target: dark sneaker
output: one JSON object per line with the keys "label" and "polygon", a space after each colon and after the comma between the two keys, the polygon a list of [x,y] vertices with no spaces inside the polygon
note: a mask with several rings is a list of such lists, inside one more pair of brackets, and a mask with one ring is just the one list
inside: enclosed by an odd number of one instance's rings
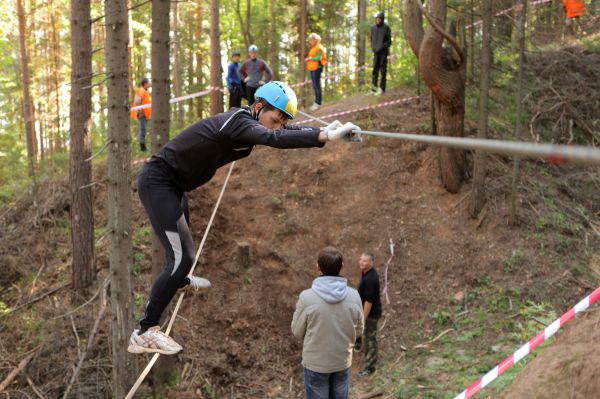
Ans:
{"label": "dark sneaker", "polygon": [[361,377],[366,377],[373,373],[376,370],[370,369],[364,369],[358,373],[358,376]]}
{"label": "dark sneaker", "polygon": [[146,144],[142,143],[140,143],[140,149],[142,152],[146,152],[147,151]]}

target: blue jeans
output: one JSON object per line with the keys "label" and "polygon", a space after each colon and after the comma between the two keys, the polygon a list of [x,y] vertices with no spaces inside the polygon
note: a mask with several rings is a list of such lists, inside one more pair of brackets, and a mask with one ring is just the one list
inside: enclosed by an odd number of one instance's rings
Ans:
{"label": "blue jeans", "polygon": [[321,105],[322,101],[322,93],[321,84],[320,80],[322,72],[322,68],[319,68],[315,71],[310,71],[312,83],[315,94],[315,103]]}
{"label": "blue jeans", "polygon": [[141,116],[138,118],[139,126],[138,134],[139,136],[139,140],[140,144],[146,144],[147,124],[147,120],[145,116]]}
{"label": "blue jeans", "polygon": [[351,378],[350,368],[342,371],[331,373],[318,373],[305,368],[304,369],[304,382],[306,395],[307,399],[347,399],[349,394],[350,376]]}

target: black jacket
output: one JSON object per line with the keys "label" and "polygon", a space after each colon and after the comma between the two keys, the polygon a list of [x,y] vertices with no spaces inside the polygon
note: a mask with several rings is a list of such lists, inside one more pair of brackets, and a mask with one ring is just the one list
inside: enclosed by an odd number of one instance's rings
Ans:
{"label": "black jacket", "polygon": [[371,29],[371,46],[374,53],[384,52],[388,52],[392,42],[391,35],[391,30],[389,26],[384,22],[380,25],[374,24]]}
{"label": "black jacket", "polygon": [[380,291],[379,276],[375,268],[372,268],[363,275],[362,275],[358,290],[363,306],[366,300],[372,304],[372,307],[368,317],[368,318],[379,319],[382,314],[382,309],[380,297]]}
{"label": "black jacket", "polygon": [[218,168],[233,161],[249,156],[255,145],[264,145],[277,148],[298,148],[321,147],[325,144],[318,141],[320,129],[308,127],[285,126],[282,130],[274,130],[266,128],[253,117],[249,108],[233,108],[227,112],[210,117],[188,127],[180,134],[166,144],[160,151],[151,158],[150,162],[162,162],[166,165],[175,184],[184,191],[190,191],[209,181],[214,175]]}

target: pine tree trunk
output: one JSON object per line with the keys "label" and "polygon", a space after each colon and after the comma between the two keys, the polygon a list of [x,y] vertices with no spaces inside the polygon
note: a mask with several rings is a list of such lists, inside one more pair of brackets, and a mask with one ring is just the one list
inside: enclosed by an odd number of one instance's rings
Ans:
{"label": "pine tree trunk", "polygon": [[219,9],[219,0],[211,0],[211,19],[210,32],[211,54],[211,85],[213,89],[210,95],[210,111],[212,115],[218,114],[223,112],[223,95],[220,90],[222,87],[222,69],[221,62],[220,31],[219,22],[220,24]]}
{"label": "pine tree trunk", "polygon": [[55,12],[53,5],[53,0],[48,0],[49,13],[51,33],[51,43],[52,65],[53,67],[52,74],[54,93],[54,97],[56,109],[55,119],[56,131],[54,138],[55,138],[55,151],[62,151],[63,147],[61,133],[61,121],[60,117],[61,109],[60,84],[61,58],[61,51],[58,36],[58,31]]}
{"label": "pine tree trunk", "polygon": [[[128,46],[128,69],[130,78],[129,79],[129,85],[130,95],[132,98],[135,94],[135,82],[142,79],[138,79],[138,75],[135,73],[134,62],[135,59],[134,54],[135,42],[133,25],[132,14],[130,11],[128,14],[129,27],[128,30],[129,35]],[[129,0],[129,8],[133,7],[133,0]]]}
{"label": "pine tree trunk", "polygon": [[[517,37],[519,44],[519,66],[517,88],[517,107],[515,123],[514,136],[517,141],[521,138],[521,124],[522,104],[523,82],[523,73],[525,57],[525,45],[526,35],[525,26],[527,19],[527,0],[518,0],[519,11],[517,30]],[[518,187],[520,179],[520,158],[516,157],[514,160],[511,189],[509,223],[514,226],[517,222],[516,210],[517,208],[516,202]]]}
{"label": "pine tree trunk", "polygon": [[131,276],[132,264],[132,239],[131,212],[132,208],[131,191],[131,144],[129,111],[128,60],[128,20],[127,0],[105,0],[106,39],[106,53],[108,80],[108,117],[107,124],[110,143],[108,157],[108,207],[109,257],[111,278],[111,328],[113,391],[112,397],[121,398],[126,395],[136,375],[135,358],[127,353],[128,340],[133,328],[133,305]]}
{"label": "pine tree trunk", "polygon": [[[367,7],[366,0],[358,0],[358,31],[357,42],[358,64],[360,68],[364,67],[366,62],[366,41],[367,31],[366,27],[367,21]],[[359,70],[357,76],[358,74],[358,82],[361,86],[365,84],[365,70]]]}
{"label": "pine tree trunk", "polygon": [[[299,33],[300,51],[299,55],[300,81],[305,82],[307,78],[306,73],[306,66],[304,60],[307,56],[306,42],[307,40],[307,12],[307,0],[300,0],[300,18]],[[302,107],[306,107],[306,98],[307,94],[306,85],[302,85],[300,89],[300,102]]]}
{"label": "pine tree trunk", "polygon": [[91,156],[91,104],[92,46],[90,0],[71,0],[71,35],[72,39],[71,54],[71,89],[70,112],[70,176],[71,198],[71,231],[73,262],[72,267],[72,289],[81,297],[85,297],[87,288],[91,285],[96,275],[94,256],[94,238],[93,193],[90,185],[92,172],[90,161],[85,160]]}
{"label": "pine tree trunk", "polygon": [[36,157],[34,143],[35,133],[33,105],[30,92],[29,63],[28,52],[26,40],[26,19],[23,0],[17,0],[17,7],[20,51],[20,58],[23,83],[23,107],[25,122],[25,130],[27,145],[27,152],[29,168],[29,176],[33,178],[35,184],[35,159]]}
{"label": "pine tree trunk", "polygon": [[[488,130],[488,117],[489,95],[491,64],[492,53],[491,44],[491,35],[493,27],[492,22],[493,15],[492,4],[492,0],[482,0],[482,9],[483,25],[481,57],[480,84],[480,100],[479,111],[478,132],[477,137],[481,139],[486,139]],[[485,190],[486,158],[485,153],[477,150],[475,157],[472,189],[473,193],[471,208],[471,217],[477,217],[485,204]]]}
{"label": "pine tree trunk", "polygon": [[[178,24],[178,2],[172,2],[173,26],[173,37],[174,67],[173,69],[175,96],[179,98],[182,94],[182,76],[181,53],[181,47]],[[177,110],[177,127],[182,128],[184,124],[184,106],[182,102],[176,104]]]}
{"label": "pine tree trunk", "polygon": [[[204,89],[204,74],[202,68],[204,64],[204,59],[201,45],[202,41],[203,4],[202,0],[197,0],[196,15],[195,38],[196,50],[195,54],[196,60],[196,74],[198,81],[198,90]],[[204,110],[204,96],[202,96],[197,98],[197,116],[200,120],[203,116]]]}
{"label": "pine tree trunk", "polygon": [[270,55],[269,62],[271,67],[273,71],[273,80],[279,80],[279,64],[280,66],[279,57],[279,49],[280,37],[277,28],[278,19],[277,4],[277,0],[270,0],[270,13],[271,17],[270,32]]}
{"label": "pine tree trunk", "polygon": [[152,76],[153,111],[151,132],[152,136],[152,152],[155,153],[169,141],[170,121],[170,64],[169,43],[170,21],[169,17],[170,9],[170,0],[154,0],[152,7],[152,45],[151,54],[152,68],[151,72]]}

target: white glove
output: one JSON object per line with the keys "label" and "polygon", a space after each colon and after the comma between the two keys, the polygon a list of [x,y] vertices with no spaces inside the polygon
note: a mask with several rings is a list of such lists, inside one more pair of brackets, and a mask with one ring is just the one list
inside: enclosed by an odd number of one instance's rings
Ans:
{"label": "white glove", "polygon": [[259,80],[258,84],[259,82],[259,86],[260,84],[261,86],[265,84],[266,83],[262,80]]}
{"label": "white glove", "polygon": [[337,120],[335,120],[324,128],[325,131],[327,132],[335,130],[335,129],[343,126],[342,123]]}
{"label": "white glove", "polygon": [[359,134],[353,133],[353,131],[358,130],[362,130],[358,126],[352,123],[348,122],[347,123],[330,131],[327,131],[327,136],[328,140],[333,141],[341,139],[348,141],[355,141],[359,142],[362,141]]}
{"label": "white glove", "polygon": [[248,75],[244,80],[245,84],[246,83],[250,80],[250,78]]}

